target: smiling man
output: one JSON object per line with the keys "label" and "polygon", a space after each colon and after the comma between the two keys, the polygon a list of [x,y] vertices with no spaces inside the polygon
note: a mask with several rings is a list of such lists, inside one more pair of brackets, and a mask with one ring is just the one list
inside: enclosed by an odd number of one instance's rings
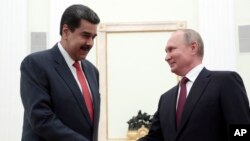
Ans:
{"label": "smiling man", "polygon": [[97,27],[100,21],[98,15],[91,9],[83,5],[72,5],[65,10],[61,19],[60,29],[61,41],[56,44],[53,48],[28,55],[22,62],[21,67],[21,97],[24,108],[24,115],[23,126],[22,141],[98,141],[98,127],[100,111],[99,77],[98,69],[85,59],[94,43],[94,39],[97,35]]}
{"label": "smiling man", "polygon": [[202,39],[198,33],[191,29],[182,29],[172,33],[170,38],[167,43],[165,50],[167,54],[165,60],[169,65],[173,73],[182,77],[181,82],[162,95],[159,102],[157,110],[153,118],[151,127],[148,135],[140,139],[140,141],[229,141],[229,127],[232,125],[250,125],[250,114],[249,103],[244,85],[242,79],[236,72],[230,71],[210,71],[203,66],[202,62],[204,51],[204,47]]}

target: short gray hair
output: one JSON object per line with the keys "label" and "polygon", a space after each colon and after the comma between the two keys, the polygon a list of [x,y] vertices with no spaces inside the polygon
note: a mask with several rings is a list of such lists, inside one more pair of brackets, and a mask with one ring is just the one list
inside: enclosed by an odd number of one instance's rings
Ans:
{"label": "short gray hair", "polygon": [[176,31],[180,31],[184,33],[184,40],[187,44],[191,44],[193,42],[197,42],[198,46],[198,56],[199,54],[202,58],[204,55],[204,44],[202,39],[199,33],[192,29],[180,29]]}

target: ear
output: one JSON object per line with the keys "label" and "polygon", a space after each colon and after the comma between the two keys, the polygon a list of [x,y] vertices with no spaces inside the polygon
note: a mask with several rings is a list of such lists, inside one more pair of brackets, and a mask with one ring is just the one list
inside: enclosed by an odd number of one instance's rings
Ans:
{"label": "ear", "polygon": [[198,53],[198,43],[195,41],[191,43],[191,48],[193,56],[194,55]]}
{"label": "ear", "polygon": [[64,24],[62,28],[62,36],[63,38],[67,38],[70,30],[67,24]]}

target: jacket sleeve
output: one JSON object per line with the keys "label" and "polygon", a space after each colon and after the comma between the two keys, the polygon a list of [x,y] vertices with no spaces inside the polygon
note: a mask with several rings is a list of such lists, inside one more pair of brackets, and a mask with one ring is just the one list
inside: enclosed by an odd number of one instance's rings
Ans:
{"label": "jacket sleeve", "polygon": [[235,72],[229,72],[224,75],[224,76],[221,89],[221,96],[220,101],[221,99],[221,104],[223,112],[226,122],[228,126],[232,124],[250,124],[250,112],[249,103],[245,88],[242,80],[240,76]]}
{"label": "jacket sleeve", "polygon": [[148,134],[145,136],[139,139],[138,141],[162,141],[163,139],[161,127],[159,113],[159,111],[161,107],[160,107],[162,99],[162,95],[161,97],[158,105],[158,108],[156,112],[153,117],[151,126]]}

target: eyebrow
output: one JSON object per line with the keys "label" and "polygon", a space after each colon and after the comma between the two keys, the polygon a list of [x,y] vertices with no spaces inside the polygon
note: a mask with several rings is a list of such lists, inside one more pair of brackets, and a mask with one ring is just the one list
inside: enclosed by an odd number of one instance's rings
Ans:
{"label": "eyebrow", "polygon": [[96,37],[98,35],[96,34],[92,34],[89,32],[83,31],[85,32],[80,33],[82,34],[91,36]]}

